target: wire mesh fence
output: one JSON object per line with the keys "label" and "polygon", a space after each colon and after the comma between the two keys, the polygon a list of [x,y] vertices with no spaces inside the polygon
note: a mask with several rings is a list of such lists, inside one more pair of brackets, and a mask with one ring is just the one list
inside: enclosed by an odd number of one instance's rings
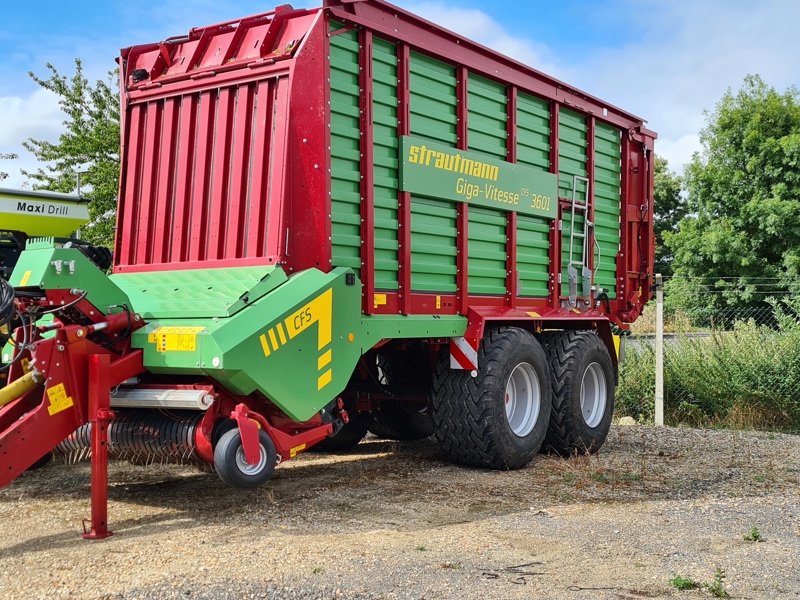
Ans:
{"label": "wire mesh fence", "polygon": [[[670,287],[666,285],[664,305],[664,416],[666,424],[679,424],[800,431],[800,300],[788,289],[746,306],[715,306],[714,296],[707,297],[705,305],[699,302],[687,305],[685,292],[680,298],[670,297]],[[627,339],[625,359],[620,368],[620,384],[617,394],[617,416],[630,416],[648,423],[654,420],[655,341],[655,302],[632,329],[633,334]]]}

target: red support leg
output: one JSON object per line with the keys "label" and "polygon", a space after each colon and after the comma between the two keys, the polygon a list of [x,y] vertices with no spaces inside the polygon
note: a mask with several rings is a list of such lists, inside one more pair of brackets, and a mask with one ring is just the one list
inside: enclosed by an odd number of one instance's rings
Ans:
{"label": "red support leg", "polygon": [[89,376],[88,397],[89,419],[92,425],[91,494],[91,531],[86,531],[87,520],[84,520],[84,533],[82,537],[86,539],[103,539],[112,535],[107,526],[108,468],[108,421],[114,415],[110,410],[110,356],[94,354],[89,356]]}

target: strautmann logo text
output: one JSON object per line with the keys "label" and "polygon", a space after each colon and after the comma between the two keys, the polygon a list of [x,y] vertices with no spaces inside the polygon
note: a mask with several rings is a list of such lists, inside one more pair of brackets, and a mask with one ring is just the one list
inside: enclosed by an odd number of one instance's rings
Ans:
{"label": "strautmann logo text", "polygon": [[469,203],[506,211],[555,218],[557,213],[557,178],[554,174],[529,165],[511,163],[476,151],[453,148],[441,143],[414,136],[402,136],[400,147],[400,190],[414,195],[435,199]]}

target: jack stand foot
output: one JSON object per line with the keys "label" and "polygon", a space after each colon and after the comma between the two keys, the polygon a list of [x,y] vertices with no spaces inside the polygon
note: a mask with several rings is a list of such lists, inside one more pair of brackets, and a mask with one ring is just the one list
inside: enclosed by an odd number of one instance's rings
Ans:
{"label": "jack stand foot", "polygon": [[[91,528],[92,519],[83,519],[83,526],[84,532],[82,535],[82,539],[104,539],[113,536],[113,532],[108,531],[106,527],[108,525],[104,522],[99,523],[100,529],[96,530]],[[86,528],[88,524],[90,528]]]}

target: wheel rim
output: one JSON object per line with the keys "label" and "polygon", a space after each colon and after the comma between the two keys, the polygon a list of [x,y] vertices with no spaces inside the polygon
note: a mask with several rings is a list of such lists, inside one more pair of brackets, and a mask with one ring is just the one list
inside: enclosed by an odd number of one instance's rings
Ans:
{"label": "wheel rim", "polygon": [[244,474],[250,476],[259,475],[266,465],[267,452],[262,443],[260,446],[260,454],[258,463],[254,465],[249,464],[246,459],[243,448],[240,446],[237,451],[235,460],[237,468]]}
{"label": "wheel rim", "polygon": [[533,367],[527,363],[519,363],[512,372],[507,383],[505,397],[505,414],[512,432],[519,437],[524,437],[532,431],[538,420],[541,402],[539,379]]}
{"label": "wheel rim", "polygon": [[593,428],[599,425],[603,418],[605,411],[607,400],[607,390],[605,374],[600,364],[595,362],[590,364],[585,371],[581,384],[581,405],[582,415],[585,422],[589,427]]}

